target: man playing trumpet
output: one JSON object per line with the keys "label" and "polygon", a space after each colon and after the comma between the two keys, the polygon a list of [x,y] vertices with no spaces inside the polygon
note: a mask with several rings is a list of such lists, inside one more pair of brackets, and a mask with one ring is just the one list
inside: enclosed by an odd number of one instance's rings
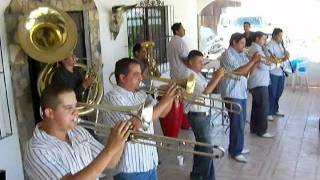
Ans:
{"label": "man playing trumpet", "polygon": [[[261,61],[258,65],[256,69],[251,73],[248,82],[248,88],[252,95],[252,107],[250,125],[250,132],[256,134],[261,137],[270,138],[274,136],[267,132],[268,124],[267,116],[269,112],[269,96],[268,87],[270,83],[270,76],[269,74],[271,69],[275,68],[275,64]],[[265,57],[269,54],[265,51],[265,47],[267,35],[260,31],[256,31],[253,36],[253,41],[249,49],[249,57],[252,57],[255,53],[259,53],[263,56],[261,57]]]}
{"label": "man playing trumpet", "polygon": [[130,123],[119,122],[112,131],[107,144],[105,147],[93,138],[84,128],[77,126],[76,121],[78,113],[76,106],[77,102],[75,94],[71,88],[60,86],[49,85],[42,93],[41,100],[41,107],[43,114],[43,121],[37,124],[34,131],[33,136],[29,141],[26,148],[24,166],[26,173],[30,179],[37,180],[62,179],[63,180],[94,180],[98,178],[105,168],[114,168],[117,164],[120,158],[127,139],[129,134]]}
{"label": "man playing trumpet", "polygon": [[[240,79],[226,78],[222,80],[220,89],[222,98],[237,103],[241,103],[242,110],[239,115],[238,113],[228,112],[230,120],[229,146],[228,151],[231,157],[240,162],[247,162],[247,159],[242,155],[250,152],[248,149],[244,149],[244,132],[246,117],[247,95],[247,78],[244,76],[239,76]],[[258,53],[256,53],[251,57],[250,62],[246,55],[243,51],[246,43],[245,36],[240,33],[234,33],[231,37],[229,43],[229,48],[222,54],[220,63],[227,71],[231,71],[237,74],[241,74],[245,75],[253,71],[261,59],[261,55]],[[236,109],[237,107],[232,108]]]}
{"label": "man playing trumpet", "polygon": [[[135,130],[142,130],[146,133],[154,134],[153,121],[156,121],[160,117],[164,117],[169,111],[177,95],[177,85],[171,85],[158,103],[155,102],[151,96],[147,96],[147,94],[141,90],[139,90],[139,85],[142,79],[142,76],[140,64],[135,60],[128,58],[123,58],[116,62],[115,69],[115,75],[117,83],[112,90],[105,95],[104,100],[107,104],[114,105],[121,105],[128,106],[139,105],[144,103],[153,105],[153,112],[150,113],[151,118],[149,122],[146,122],[151,125],[145,129],[147,130],[142,129],[142,123],[146,124],[136,117],[133,117],[121,112],[106,112],[105,114],[104,121],[109,125],[113,126],[120,121],[130,121],[133,125]],[[124,153],[118,166],[117,166],[114,178],[116,180],[139,180],[144,179],[153,180],[157,180],[157,174],[158,156],[156,147],[139,144],[127,143]]]}
{"label": "man playing trumpet", "polygon": [[[272,120],[277,116],[283,117],[285,115],[279,112],[279,100],[283,92],[284,88],[285,78],[285,73],[284,68],[285,67],[281,66],[270,71],[270,77],[271,83],[269,87],[269,99],[270,111],[268,117],[269,120]],[[282,37],[283,33],[282,29],[276,27],[273,31],[272,36],[272,40],[268,43],[267,47],[269,51],[270,55],[277,57],[275,58],[280,58],[284,60],[289,60],[289,52],[286,51],[282,43],[283,43]]]}
{"label": "man playing trumpet", "polygon": [[[221,68],[213,74],[212,78],[208,83],[205,77],[201,74],[201,70],[204,66],[203,61],[203,55],[200,51],[196,50],[192,50],[189,54],[187,60],[187,77],[193,73],[196,78],[196,82],[194,91],[194,95],[207,95],[211,93],[217,86],[219,81],[223,78],[224,74],[223,68]],[[206,143],[213,144],[213,126],[211,116],[209,116],[209,109],[211,108],[185,102],[185,106],[186,104],[185,110],[188,114],[188,118],[194,134],[196,141]],[[191,174],[190,172],[191,179],[213,180],[215,179],[214,166],[213,161],[211,158],[194,155],[193,160],[193,166]],[[195,146],[194,150],[212,153],[212,149],[204,147]]]}

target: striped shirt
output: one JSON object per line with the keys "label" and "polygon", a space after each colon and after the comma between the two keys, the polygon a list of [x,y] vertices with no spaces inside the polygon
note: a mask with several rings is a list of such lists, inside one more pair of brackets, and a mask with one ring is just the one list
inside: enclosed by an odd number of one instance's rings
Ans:
{"label": "striped shirt", "polygon": [[[225,78],[221,81],[220,88],[222,98],[248,99],[247,98],[247,78],[241,75],[240,80],[239,80],[232,78]],[[220,63],[221,67],[223,67],[228,71],[233,71],[244,65],[248,63],[249,61],[247,57],[244,52],[238,53],[234,48],[230,46],[221,56],[220,59]]]}
{"label": "striped shirt", "polygon": [[[248,81],[248,88],[251,89],[256,88],[254,87],[269,86],[270,82],[270,72],[268,72],[276,66],[273,64],[267,65],[264,59],[261,60],[265,62],[260,62],[256,69],[250,73],[250,75]],[[258,52],[264,56],[268,56],[267,52],[264,51],[262,46],[254,42],[253,41],[249,49],[249,57],[251,57],[257,52]]]}
{"label": "striped shirt", "polygon": [[[156,147],[144,145],[136,143],[132,143],[128,142],[125,147],[123,154],[117,167],[115,172],[116,174],[121,173],[129,173],[146,172],[156,168],[158,163],[158,156]],[[142,91],[132,92],[125,89],[119,86],[115,85],[113,89],[104,96],[104,100],[107,104],[128,106],[133,105],[138,105],[153,98],[148,96]],[[129,120],[132,117],[122,112],[117,112],[106,112],[103,118],[105,123],[109,125],[114,126],[117,122]],[[145,133],[154,134],[153,124],[151,121],[151,125]]]}
{"label": "striped shirt", "polygon": [[[268,43],[267,47],[270,51],[272,54],[273,55],[277,57],[278,58],[283,58],[285,55],[285,50],[281,44],[282,43],[277,43],[276,41],[272,40]],[[284,76],[283,69],[282,71],[281,67],[277,67],[270,71],[271,74],[277,76]]]}
{"label": "striped shirt", "polygon": [[172,37],[168,45],[167,51],[167,56],[170,66],[170,77],[174,79],[182,79],[184,76],[187,68],[183,61],[184,58],[187,58],[189,51],[188,47],[185,41],[179,36],[176,35]]}
{"label": "striped shirt", "polygon": [[[192,73],[195,74],[196,80],[196,82],[194,92],[195,95],[203,95],[203,93],[208,84],[208,83],[206,79],[201,73],[197,73],[192,70],[188,68],[187,69],[186,77],[185,78],[189,77]],[[189,103],[185,101],[184,104],[185,109],[184,107],[186,113],[190,111],[191,112],[204,112],[209,113],[209,107],[206,107],[194,104],[195,103]],[[210,102],[206,102],[207,105],[210,105]],[[210,99],[205,99],[208,100]],[[205,94],[204,96],[206,96]],[[209,97],[208,95],[207,97]]]}
{"label": "striped shirt", "polygon": [[96,156],[101,152],[104,146],[97,141],[83,128],[79,126],[67,132],[70,140],[70,144],[46,133],[46,132],[38,128],[39,123],[35,128],[33,136],[29,141],[26,148],[25,155],[24,164],[25,170],[30,179],[35,180],[46,180],[59,179],[68,174],[74,174],[78,172],[84,168],[91,163]]}

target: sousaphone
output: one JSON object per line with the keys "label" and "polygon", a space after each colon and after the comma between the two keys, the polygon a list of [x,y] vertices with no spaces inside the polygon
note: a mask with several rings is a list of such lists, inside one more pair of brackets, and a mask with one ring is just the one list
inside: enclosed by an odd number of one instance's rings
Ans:
{"label": "sousaphone", "polygon": [[[47,63],[46,67],[42,71],[39,75],[37,84],[39,96],[41,93],[47,85],[51,83],[51,80],[56,68],[59,64],[58,62],[71,55],[77,43],[77,28],[72,18],[66,13],[59,9],[52,7],[39,7],[30,11],[19,21],[18,30],[18,39],[23,50],[32,58],[43,63]],[[85,101],[90,104],[99,104],[103,95],[103,84],[99,74],[96,75],[97,81],[91,88]],[[82,106],[77,107],[79,111],[79,115],[84,115],[94,111],[94,108]],[[83,64],[77,64],[75,65],[81,68],[88,72],[87,66]]]}

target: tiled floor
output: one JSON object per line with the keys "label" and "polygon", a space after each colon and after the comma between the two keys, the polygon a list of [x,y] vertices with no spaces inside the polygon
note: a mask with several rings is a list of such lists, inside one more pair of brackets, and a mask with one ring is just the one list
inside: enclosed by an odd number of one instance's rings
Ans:
{"label": "tiled floor", "polygon": [[[217,180],[315,180],[320,180],[320,171],[319,122],[320,112],[319,108],[320,104],[320,89],[314,88],[307,91],[297,89],[294,93],[291,89],[287,88],[282,96],[280,104],[281,110],[285,113],[285,117],[281,118],[269,123],[269,131],[277,136],[273,139],[263,139],[249,133],[249,125],[246,126],[245,141],[246,147],[250,148],[251,152],[247,155],[249,162],[245,164],[236,162],[228,157],[228,153],[221,159],[215,160],[215,171]],[[184,158],[184,165],[179,167],[176,156],[180,154],[175,152],[159,150],[159,155],[161,163],[158,167],[158,175],[160,180],[188,180],[192,165],[192,154],[183,154]],[[228,131],[226,131],[227,126],[222,126],[220,118],[215,120],[215,143],[227,149],[228,143]],[[193,134],[191,130],[181,130],[179,137],[187,139],[194,139]],[[156,123],[156,133],[161,134],[160,124]],[[248,121],[250,118],[250,106],[248,109]]]}

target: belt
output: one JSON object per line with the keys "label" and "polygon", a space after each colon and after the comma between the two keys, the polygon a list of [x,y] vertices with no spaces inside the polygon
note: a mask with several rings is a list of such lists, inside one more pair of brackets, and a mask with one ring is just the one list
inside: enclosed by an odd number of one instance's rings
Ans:
{"label": "belt", "polygon": [[206,116],[210,115],[206,112],[190,112],[187,114],[191,115],[198,116]]}

